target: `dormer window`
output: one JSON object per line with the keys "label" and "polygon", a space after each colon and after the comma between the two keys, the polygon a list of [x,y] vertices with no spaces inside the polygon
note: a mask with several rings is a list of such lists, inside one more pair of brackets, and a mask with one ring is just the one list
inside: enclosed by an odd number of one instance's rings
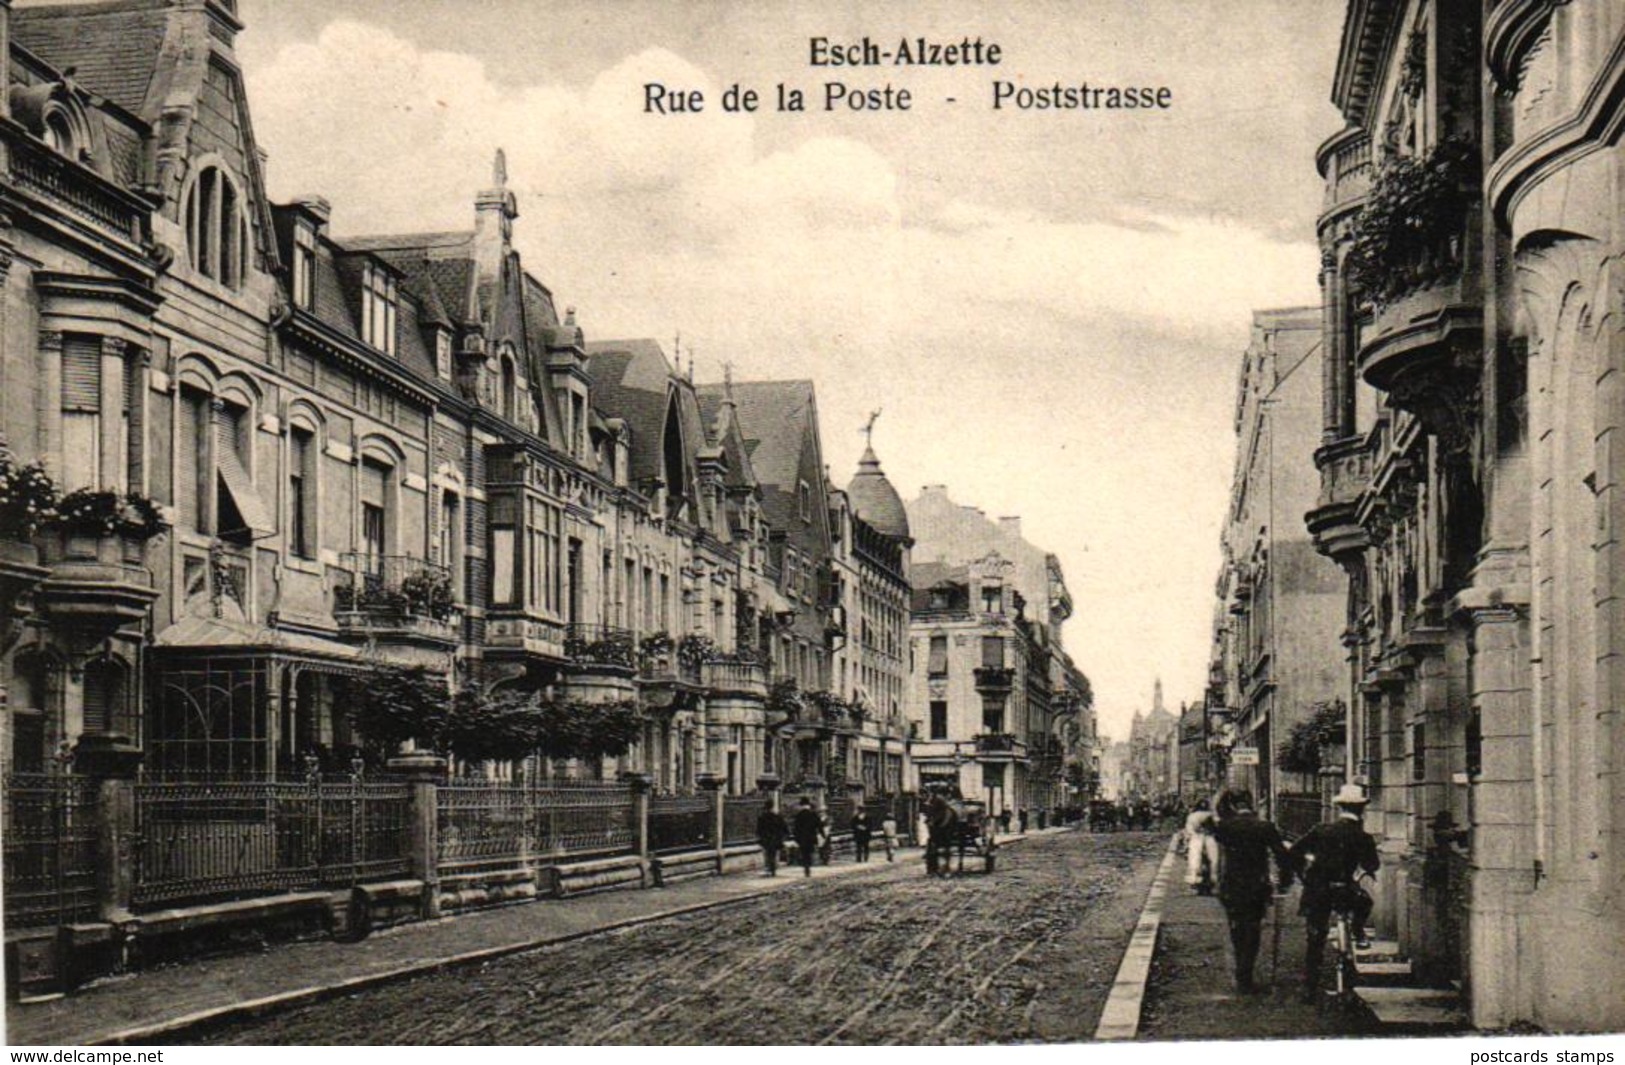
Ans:
{"label": "dormer window", "polygon": [[44,117],[42,135],[47,145],[57,152],[71,158],[76,156],[77,145],[66,113],[59,110],[48,111]]}
{"label": "dormer window", "polygon": [[294,226],[294,243],[292,261],[293,299],[296,306],[307,311],[314,310],[316,239],[311,226],[301,223]]}
{"label": "dormer window", "polygon": [[362,299],[362,332],[364,341],[387,355],[396,355],[397,303],[398,297],[396,280],[393,275],[377,264],[369,263],[364,268]]}
{"label": "dormer window", "polygon": [[812,519],[812,508],[811,487],[805,480],[799,482],[799,506],[800,516],[803,521],[810,524]]}
{"label": "dormer window", "polygon": [[205,166],[199,172],[186,201],[186,220],[190,262],[196,272],[234,288],[240,287],[246,271],[248,239],[248,230],[243,208],[244,201],[235,183],[220,166]]}

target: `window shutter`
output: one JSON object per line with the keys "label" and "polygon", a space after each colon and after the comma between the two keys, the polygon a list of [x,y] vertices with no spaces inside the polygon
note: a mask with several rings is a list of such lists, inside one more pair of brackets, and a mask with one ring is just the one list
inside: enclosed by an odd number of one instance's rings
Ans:
{"label": "window shutter", "polygon": [[99,337],[88,335],[69,335],[64,338],[62,358],[62,409],[70,411],[99,412],[101,403],[101,345]]}
{"label": "window shutter", "polygon": [[361,502],[381,508],[385,507],[387,468],[371,462],[364,462],[362,466],[361,479]]}

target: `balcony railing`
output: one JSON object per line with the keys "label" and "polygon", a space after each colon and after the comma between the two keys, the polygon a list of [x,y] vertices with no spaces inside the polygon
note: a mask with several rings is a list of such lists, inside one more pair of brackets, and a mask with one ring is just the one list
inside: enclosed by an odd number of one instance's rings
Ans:
{"label": "balcony railing", "polygon": [[1369,192],[1372,172],[1371,146],[1369,136],[1364,129],[1356,128],[1343,130],[1323,143],[1318,154],[1317,162],[1321,175],[1325,180],[1323,211],[1328,213],[1362,198]]}
{"label": "balcony railing", "polygon": [[705,662],[702,673],[704,685],[714,693],[728,693],[750,695],[765,698],[767,694],[766,668],[760,663],[737,661],[714,660]]}
{"label": "balcony railing", "polygon": [[637,651],[635,638],[630,630],[613,626],[579,623],[572,623],[567,630],[564,647],[566,656],[581,666],[608,666],[634,669],[637,665]]}
{"label": "balcony railing", "polygon": [[975,686],[978,690],[987,691],[1008,691],[1012,689],[1015,670],[1011,667],[999,667],[983,666],[974,669]]}
{"label": "balcony railing", "polygon": [[450,571],[447,567],[405,555],[374,555],[352,552],[343,557],[344,568],[335,587],[335,601],[338,612],[399,617],[417,617],[447,623],[454,617],[457,607]]}
{"label": "balcony railing", "polygon": [[686,658],[674,651],[665,653],[641,655],[638,671],[640,679],[657,683],[681,683],[696,686],[702,684],[702,663]]}
{"label": "balcony railing", "polygon": [[20,187],[55,203],[79,220],[133,244],[140,244],[144,238],[147,209],[128,193],[20,131],[5,130],[5,139],[11,151],[10,177]]}

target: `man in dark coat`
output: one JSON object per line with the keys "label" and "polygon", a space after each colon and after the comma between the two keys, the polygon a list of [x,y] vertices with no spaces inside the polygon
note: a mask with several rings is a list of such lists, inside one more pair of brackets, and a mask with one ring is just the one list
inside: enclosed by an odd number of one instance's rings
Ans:
{"label": "man in dark coat", "polygon": [[792,833],[796,842],[800,861],[803,866],[805,876],[810,877],[812,864],[818,849],[822,825],[819,815],[813,808],[809,799],[803,797],[800,801],[792,823]]}
{"label": "man in dark coat", "polygon": [[958,816],[951,804],[942,795],[934,795],[927,806],[928,832],[926,855],[926,870],[929,875],[947,876],[950,871],[950,857],[958,832]]}
{"label": "man in dark coat", "polygon": [[767,876],[776,876],[779,854],[789,833],[788,826],[783,816],[769,804],[765,806],[758,818],[756,829],[758,840],[763,851]]}
{"label": "man in dark coat", "polygon": [[1374,838],[1363,829],[1361,821],[1366,798],[1362,788],[1351,783],[1343,786],[1333,801],[1339,815],[1333,823],[1316,825],[1292,846],[1290,854],[1304,884],[1298,912],[1305,917],[1307,937],[1302,997],[1305,1002],[1315,1001],[1331,916],[1340,905],[1350,909],[1358,939],[1364,945],[1366,925],[1373,907],[1372,897],[1357,883],[1361,874],[1375,874],[1381,863]]}
{"label": "man in dark coat", "polygon": [[866,863],[869,859],[871,839],[873,830],[866,813],[862,807],[858,807],[851,820],[850,825],[854,848],[854,861]]}
{"label": "man in dark coat", "polygon": [[1221,850],[1217,893],[1226,912],[1235,961],[1236,990],[1245,994],[1255,991],[1254,970],[1261,939],[1261,924],[1274,893],[1269,864],[1273,856],[1282,888],[1291,882],[1291,857],[1274,825],[1256,816],[1251,793],[1240,789],[1221,797],[1215,804],[1217,815],[1211,830]]}

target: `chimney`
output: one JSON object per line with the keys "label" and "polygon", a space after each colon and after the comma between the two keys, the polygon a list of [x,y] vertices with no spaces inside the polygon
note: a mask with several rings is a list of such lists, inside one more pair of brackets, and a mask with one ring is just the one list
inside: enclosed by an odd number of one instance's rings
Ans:
{"label": "chimney", "polygon": [[1019,539],[1022,535],[1021,518],[1017,516],[1001,516],[998,520],[1000,530],[1013,539]]}
{"label": "chimney", "polygon": [[516,197],[507,187],[505,153],[499,147],[495,154],[492,173],[492,186],[480,192],[476,198],[476,216],[474,251],[478,280],[481,284],[494,282],[499,278],[511,238],[512,220],[518,216]]}

